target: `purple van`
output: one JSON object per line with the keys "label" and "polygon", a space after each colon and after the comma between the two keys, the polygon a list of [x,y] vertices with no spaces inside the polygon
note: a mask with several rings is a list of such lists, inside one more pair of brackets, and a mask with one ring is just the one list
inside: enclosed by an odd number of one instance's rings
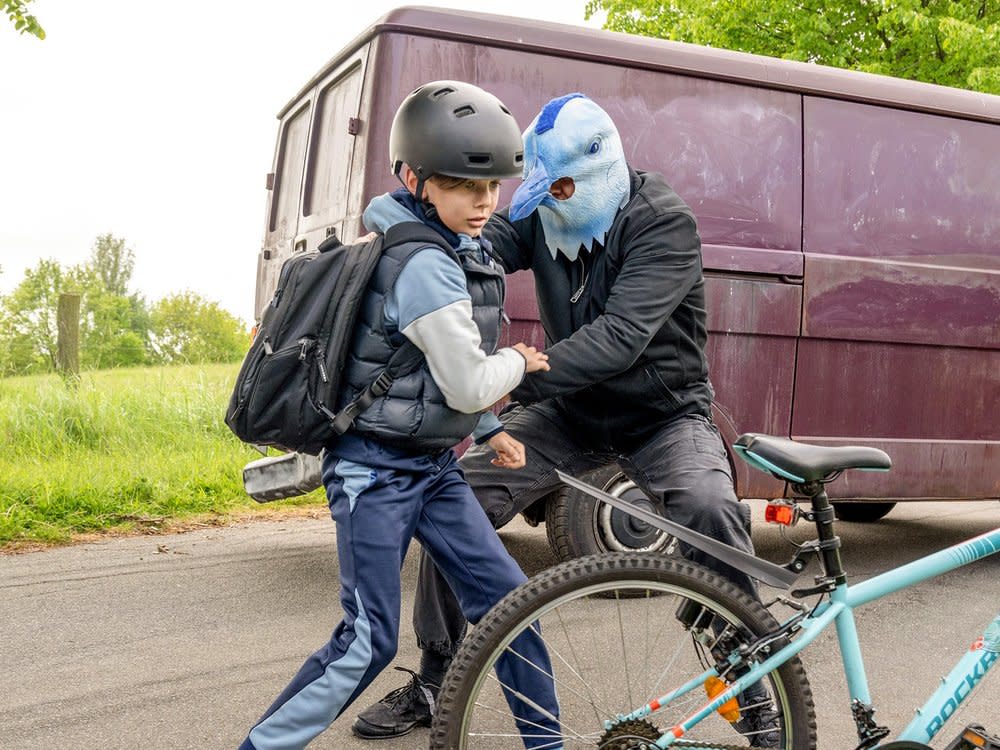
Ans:
{"label": "purple van", "polygon": [[[855,473],[830,486],[840,518],[867,522],[883,517],[899,500],[1000,498],[1000,97],[793,62],[589,29],[457,11],[401,8],[383,17],[332,59],[279,113],[279,130],[257,278],[257,311],[269,301],[282,262],[293,253],[313,248],[332,232],[349,241],[365,231],[359,218],[370,196],[394,188],[385,151],[393,112],[406,93],[430,79],[471,80],[499,96],[525,126],[550,97],[583,90],[606,109],[618,125],[631,165],[661,172],[697,214],[703,244],[708,310],[711,377],[717,391],[715,416],[728,445],[742,431],[760,431],[828,445],[860,442],[885,449],[895,461],[891,473]],[[562,557],[605,549],[656,548],[668,542],[650,528],[565,490],[546,497],[524,515],[533,523],[546,521],[553,546]],[[286,496],[319,484],[314,462],[293,455],[263,459],[247,468],[246,487],[259,500]],[[511,275],[507,314],[514,320],[508,337],[544,346],[529,272]],[[733,460],[738,494],[744,498],[776,497],[786,492],[782,484]],[[588,478],[641,503],[649,501],[613,467]]]}

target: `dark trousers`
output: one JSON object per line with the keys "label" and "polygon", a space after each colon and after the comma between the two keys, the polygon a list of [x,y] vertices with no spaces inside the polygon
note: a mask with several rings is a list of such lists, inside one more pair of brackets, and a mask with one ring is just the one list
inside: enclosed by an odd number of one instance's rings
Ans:
{"label": "dark trousers", "polygon": [[[459,593],[460,606],[445,583],[457,612],[475,623],[509,591],[526,578],[505,549],[476,502],[451,450],[436,457],[398,455],[379,444],[347,437],[340,456],[327,453],[323,466],[323,478],[336,528],[344,617],[334,630],[330,641],[308,658],[292,680],[249,733],[240,750],[301,750],[347,708],[397,653],[400,601],[400,569],[411,538],[416,538]],[[548,657],[540,637],[530,628],[511,645],[524,659],[505,654],[497,662],[496,671],[501,683],[517,690],[505,692],[528,748],[552,746],[545,733],[558,736],[558,711]]]}
{"label": "dark trousers", "polygon": [[[667,518],[751,554],[750,509],[737,500],[726,451],[715,424],[701,415],[686,416],[667,424],[633,452],[621,455],[587,446],[552,403],[542,403],[514,408],[500,416],[508,433],[525,444],[527,465],[519,470],[500,469],[489,463],[494,454],[487,445],[471,447],[459,462],[477,498],[495,529],[504,526],[518,513],[559,486],[556,469],[575,475],[617,462],[625,474],[649,496],[662,503]],[[419,647],[447,657],[453,656],[465,632],[466,622],[450,587],[427,555],[422,553],[413,619]],[[684,544],[680,547],[687,558],[705,565],[756,597],[756,585],[748,576]]]}

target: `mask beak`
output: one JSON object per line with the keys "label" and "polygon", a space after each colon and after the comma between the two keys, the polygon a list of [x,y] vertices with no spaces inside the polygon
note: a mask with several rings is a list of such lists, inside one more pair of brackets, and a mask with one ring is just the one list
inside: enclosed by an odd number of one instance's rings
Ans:
{"label": "mask beak", "polygon": [[512,197],[509,215],[511,220],[518,220],[528,217],[549,195],[549,188],[552,181],[541,161],[536,160],[532,166],[527,179],[517,188]]}

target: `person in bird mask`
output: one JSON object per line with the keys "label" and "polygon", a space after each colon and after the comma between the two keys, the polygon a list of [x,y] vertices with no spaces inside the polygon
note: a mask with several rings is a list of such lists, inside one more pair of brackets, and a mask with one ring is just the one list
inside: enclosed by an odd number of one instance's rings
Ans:
{"label": "person in bird mask", "polygon": [[[750,509],[737,500],[728,456],[711,413],[713,394],[706,356],[706,311],[700,240],[693,212],[659,174],[631,168],[614,122],[596,102],[579,92],[549,100],[524,132],[524,174],[508,210],[495,214],[483,230],[506,271],[532,270],[550,370],[530,373],[511,393],[512,402],[499,417],[509,435],[527,446],[526,466],[519,472],[506,472],[491,463],[491,452],[474,445],[459,463],[492,524],[498,528],[561,486],[555,469],[578,476],[616,462],[667,518],[751,554]],[[410,685],[433,695],[465,630],[455,599],[429,559],[423,557],[413,618],[423,663]],[[430,704],[413,691],[414,701],[385,700],[363,711],[353,727],[359,736],[390,736],[430,722]],[[743,693],[739,729],[754,747],[778,747],[777,717],[766,689],[758,683]],[[758,596],[751,577],[709,556],[682,545],[684,555],[715,570],[753,596]]]}

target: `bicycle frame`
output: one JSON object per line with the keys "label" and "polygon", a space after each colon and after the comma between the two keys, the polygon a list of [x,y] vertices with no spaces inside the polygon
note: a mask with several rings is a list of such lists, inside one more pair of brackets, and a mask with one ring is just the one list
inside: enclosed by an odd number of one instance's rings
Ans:
{"label": "bicycle frame", "polygon": [[[855,608],[1000,551],[1000,528],[888,571],[856,585],[838,584],[831,594],[830,600],[819,605],[812,615],[801,620],[795,640],[747,672],[695,713],[674,727],[654,744],[661,749],[671,746],[691,728],[745,689],[802,651],[831,625],[835,625],[852,704],[870,705],[871,701],[853,612]],[[928,744],[1000,658],[1000,612],[982,635],[975,641],[897,739]],[[709,676],[718,675],[718,670],[711,668],[670,694],[664,695],[623,719],[644,718],[683,694],[700,687]]]}
{"label": "bicycle frame", "polygon": [[[807,548],[821,559],[825,576],[817,579],[820,586],[813,591],[828,593],[829,598],[794,625],[795,639],[751,668],[691,716],[670,729],[653,744],[660,749],[672,746],[699,722],[767,674],[800,653],[833,623],[836,629],[847,684],[856,720],[858,710],[870,709],[871,701],[853,609],[1000,552],[1000,527],[850,586],[839,559],[839,539],[833,535],[833,513],[826,493],[818,483],[809,494],[820,540]],[[958,662],[896,740],[928,744],[1000,658],[1000,612]],[[644,512],[560,473],[561,479],[713,554],[716,542],[707,543],[696,534],[663,519]],[[679,688],[614,721],[606,721],[606,728],[619,721],[643,719],[682,695],[701,688],[706,679],[720,674],[713,666]],[[759,577],[775,579],[773,585],[787,587],[777,571],[800,570],[798,559],[784,569],[730,548],[724,552],[728,561]],[[864,747],[875,747],[883,733],[876,732],[860,738]],[[794,617],[782,624],[782,631],[794,621]],[[872,722],[869,729],[878,730]]]}

